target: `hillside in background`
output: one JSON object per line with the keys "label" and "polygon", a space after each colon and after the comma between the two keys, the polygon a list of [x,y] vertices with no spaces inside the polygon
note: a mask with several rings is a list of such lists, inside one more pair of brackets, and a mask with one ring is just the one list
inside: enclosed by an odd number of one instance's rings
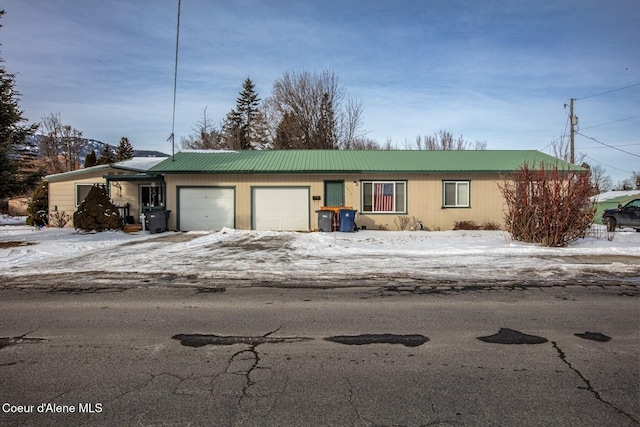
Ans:
{"label": "hillside in background", "polygon": [[[24,144],[21,144],[14,147],[14,155],[17,157],[34,159],[40,157],[39,148],[39,141],[45,136],[41,135],[27,136]],[[97,140],[85,138],[82,138],[79,153],[80,166],[83,167],[86,156],[87,156],[93,149],[98,157],[103,150],[104,150],[107,144]],[[168,157],[168,154],[152,150],[134,150],[134,157]],[[117,145],[113,145],[109,144],[111,152],[115,156]],[[64,147],[62,147],[62,151],[64,154]]]}

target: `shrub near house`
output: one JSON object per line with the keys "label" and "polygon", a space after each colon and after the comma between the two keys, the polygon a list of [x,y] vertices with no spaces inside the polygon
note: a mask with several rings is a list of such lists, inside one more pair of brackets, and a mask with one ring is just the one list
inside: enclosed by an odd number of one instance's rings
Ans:
{"label": "shrub near house", "polygon": [[33,193],[31,201],[27,208],[27,212],[28,216],[26,220],[26,224],[29,225],[43,227],[47,225],[48,221],[48,182],[42,181]]}
{"label": "shrub near house", "polygon": [[85,231],[101,231],[115,229],[122,229],[123,227],[118,208],[110,201],[103,187],[97,186],[93,186],[84,200],[78,207],[77,211],[73,214],[73,220],[75,228]]}
{"label": "shrub near house", "polygon": [[593,189],[588,174],[582,171],[562,170],[557,163],[548,165],[543,162],[536,166],[525,163],[500,186],[507,206],[505,217],[507,229],[515,240],[534,243],[552,247],[565,246],[577,239],[585,236],[592,223],[595,213],[595,203],[589,199]]}

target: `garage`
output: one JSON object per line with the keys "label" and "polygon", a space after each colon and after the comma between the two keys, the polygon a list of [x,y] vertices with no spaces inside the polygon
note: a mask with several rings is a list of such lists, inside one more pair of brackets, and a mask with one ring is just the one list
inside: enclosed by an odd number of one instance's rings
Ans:
{"label": "garage", "polygon": [[186,187],[178,189],[178,204],[179,208],[178,219],[178,228],[182,231],[199,231],[220,230],[225,227],[231,228],[235,228],[235,188],[231,187],[198,187],[194,188]]}
{"label": "garage", "polygon": [[253,229],[257,230],[300,231],[308,231],[310,226],[309,205],[309,197],[310,191],[309,187],[252,187],[252,215]]}

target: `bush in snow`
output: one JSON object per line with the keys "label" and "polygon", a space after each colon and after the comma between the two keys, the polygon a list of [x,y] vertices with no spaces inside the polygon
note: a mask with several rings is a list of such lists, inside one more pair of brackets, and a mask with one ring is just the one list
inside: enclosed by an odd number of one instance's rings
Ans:
{"label": "bush in snow", "polygon": [[34,191],[32,195],[31,200],[27,208],[27,215],[26,224],[34,226],[43,227],[47,225],[48,221],[48,181],[42,181]]}
{"label": "bush in snow", "polygon": [[534,168],[525,163],[520,169],[506,179],[500,189],[506,201],[507,207],[505,219],[507,229],[515,240],[534,243],[552,247],[565,246],[577,239],[585,237],[591,225],[596,210],[595,203],[589,199],[592,191],[589,174],[582,171],[568,171],[558,169],[558,165],[540,164],[538,168]]}
{"label": "bush in snow", "polygon": [[453,226],[453,230],[493,230],[493,231],[501,229],[500,225],[492,221],[486,221],[479,225],[473,221],[456,221]]}
{"label": "bush in snow", "polygon": [[64,228],[68,224],[71,219],[70,215],[63,211],[52,211],[49,216],[49,223],[50,227],[60,228]]}
{"label": "bush in snow", "polygon": [[83,231],[102,231],[110,229],[123,229],[122,223],[118,208],[110,201],[104,188],[100,186],[93,186],[84,201],[79,205],[78,209],[73,216],[74,227]]}

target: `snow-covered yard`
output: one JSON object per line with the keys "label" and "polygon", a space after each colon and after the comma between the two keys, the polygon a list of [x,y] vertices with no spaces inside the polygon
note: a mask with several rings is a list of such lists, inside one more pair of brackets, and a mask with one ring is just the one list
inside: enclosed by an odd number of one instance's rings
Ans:
{"label": "snow-covered yard", "polygon": [[640,283],[640,234],[631,229],[616,232],[613,241],[608,241],[603,227],[595,226],[591,237],[585,238],[566,248],[548,248],[512,241],[507,233],[499,231],[481,231],[399,232],[366,230],[355,233],[310,233],[245,231],[228,229],[207,233],[164,233],[160,234],[111,232],[81,234],[72,229],[47,228],[38,229],[24,225],[24,219],[15,221],[19,225],[7,225],[11,219],[4,217],[0,226],[0,279],[7,283],[17,280],[25,286],[54,278],[59,281],[100,277],[106,280],[137,280],[152,285],[154,281],[143,278],[170,277],[174,284],[239,283],[277,283],[339,285],[411,281],[436,284],[451,283],[510,283],[514,284],[591,283]]}

